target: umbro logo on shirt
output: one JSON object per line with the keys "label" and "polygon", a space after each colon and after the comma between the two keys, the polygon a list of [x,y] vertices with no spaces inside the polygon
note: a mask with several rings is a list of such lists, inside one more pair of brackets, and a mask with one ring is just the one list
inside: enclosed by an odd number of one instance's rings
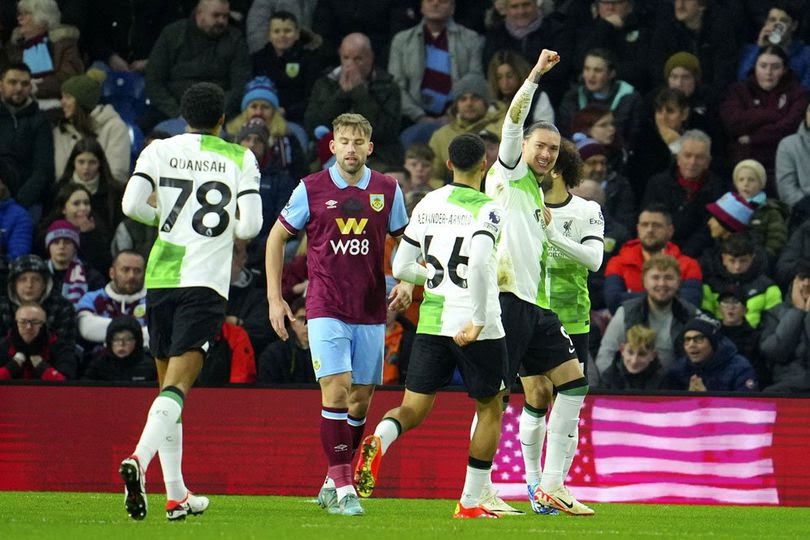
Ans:
{"label": "umbro logo on shirt", "polygon": [[325,204],[327,209],[334,209],[337,207],[338,201],[334,200],[327,200]]}

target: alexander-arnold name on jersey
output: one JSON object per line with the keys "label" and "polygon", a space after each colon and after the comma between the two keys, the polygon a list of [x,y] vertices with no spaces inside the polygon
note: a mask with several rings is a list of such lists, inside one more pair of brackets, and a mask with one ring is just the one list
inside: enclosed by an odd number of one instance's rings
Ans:
{"label": "alexander-arnold name on jersey", "polygon": [[226,173],[226,166],[225,162],[214,160],[191,160],[173,157],[169,159],[169,166],[176,169],[187,170],[197,172],[213,172]]}
{"label": "alexander-arnold name on jersey", "polygon": [[459,214],[442,212],[422,212],[415,215],[416,222],[420,224],[456,225],[469,225],[472,221],[472,216],[468,213]]}

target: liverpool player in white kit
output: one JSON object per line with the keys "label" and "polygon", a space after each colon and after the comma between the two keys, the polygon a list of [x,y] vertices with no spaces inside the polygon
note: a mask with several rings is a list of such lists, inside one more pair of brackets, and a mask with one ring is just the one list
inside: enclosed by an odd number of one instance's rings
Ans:
{"label": "liverpool player in white kit", "polygon": [[[504,122],[498,159],[489,171],[486,181],[486,191],[504,210],[504,225],[498,249],[498,272],[502,316],[512,377],[519,373],[524,390],[525,404],[520,420],[520,437],[530,501],[534,510],[540,514],[549,506],[573,515],[591,515],[594,511],[575,499],[563,484],[566,458],[572,444],[576,444],[576,435],[579,415],[588,387],[573,344],[555,313],[550,308],[549,291],[547,223],[544,214],[546,210],[541,186],[546,175],[552,172],[560,150],[561,138],[555,125],[543,122],[532,124],[524,132],[522,128],[541,77],[559,62],[558,53],[543,49],[536,64],[511,102]],[[558,392],[549,420],[546,456],[541,480],[539,467],[545,424],[545,416],[550,399],[545,390],[543,375],[552,381]]]}
{"label": "liverpool player in white kit", "polygon": [[481,180],[486,169],[486,149],[483,140],[475,134],[458,135],[450,144],[448,167],[453,172],[453,183],[429,193],[417,204],[393,262],[394,276],[409,282],[424,285],[425,291],[406,381],[406,389],[400,406],[387,412],[372,434],[363,441],[362,454],[357,466],[358,492],[368,497],[376,484],[382,456],[398,437],[421,424],[432,409],[438,390],[449,383],[457,366],[470,396],[475,400],[479,421],[471,439],[464,488],[454,513],[454,518],[498,518],[479,504],[484,483],[489,476],[500,434],[501,404],[507,366],[503,327],[501,323],[496,271],[495,247],[502,224],[501,211],[489,197],[479,191]]}
{"label": "liverpool player in white kit", "polygon": [[[230,281],[230,268],[234,238],[249,239],[258,234],[262,223],[258,165],[251,150],[224,141],[218,137],[224,120],[224,92],[212,83],[198,83],[188,89],[181,99],[181,112],[189,127],[187,133],[152,143],[141,153],[123,196],[122,205],[125,214],[139,222],[158,227],[158,237],[149,257],[146,271],[147,311],[151,350],[156,360],[160,392],[152,404],[141,436],[133,453],[120,464],[119,472],[125,484],[125,506],[130,517],[139,521],[146,516],[145,473],[155,454],[159,454],[168,499],[166,510],[169,521],[204,512],[210,502],[187,491],[182,475],[182,426],[180,420],[184,402],[200,371],[206,354],[223,324]],[[148,202],[154,192],[157,208]]]}

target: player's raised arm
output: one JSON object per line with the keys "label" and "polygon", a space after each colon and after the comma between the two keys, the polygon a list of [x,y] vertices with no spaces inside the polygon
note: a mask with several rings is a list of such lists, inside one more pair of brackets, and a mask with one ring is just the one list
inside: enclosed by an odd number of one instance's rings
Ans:
{"label": "player's raised arm", "polygon": [[503,124],[501,142],[499,152],[499,159],[505,166],[510,166],[516,163],[520,159],[523,130],[523,126],[531,108],[532,99],[538,87],[538,83],[541,77],[555,66],[560,60],[559,54],[555,51],[543,49],[540,54],[536,63],[511,102]]}

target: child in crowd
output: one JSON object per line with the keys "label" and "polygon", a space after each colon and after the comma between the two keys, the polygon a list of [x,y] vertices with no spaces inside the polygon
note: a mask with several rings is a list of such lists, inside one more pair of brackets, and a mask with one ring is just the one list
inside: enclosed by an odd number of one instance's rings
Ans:
{"label": "child in crowd", "polygon": [[781,291],[776,283],[767,276],[767,261],[763,251],[756,245],[749,232],[742,231],[730,235],[719,242],[719,248],[709,251],[700,262],[703,273],[702,297],[701,310],[720,318],[719,294],[732,288],[743,292],[746,309],[745,318],[754,329],[758,326],[763,312],[781,303],[782,299]]}
{"label": "child in crowd", "polygon": [[720,334],[731,340],[737,348],[738,352],[749,360],[757,373],[757,378],[762,388],[771,384],[770,370],[759,358],[759,343],[760,332],[752,327],[746,319],[747,308],[745,296],[739,288],[730,288],[720,293],[718,297],[718,312],[721,323]]}
{"label": "child in crowd", "polygon": [[311,34],[302,35],[298,20],[291,12],[279,10],[271,15],[267,36],[268,41],[264,48],[251,55],[253,76],[266,76],[275,83],[283,110],[283,114],[288,120],[299,123],[303,122],[305,110],[315,82],[321,68],[320,58],[316,51],[305,45],[311,42]]}
{"label": "child in crowd", "polygon": [[75,306],[88,290],[94,290],[104,287],[105,281],[99,272],[86,264],[78,257],[80,241],[79,229],[67,220],[56,220],[48,227],[45,239],[45,244],[48,256],[47,264],[53,277],[53,288],[58,291]]}
{"label": "child in crowd", "polygon": [[432,164],[435,155],[432,149],[427,144],[417,143],[410,146],[405,153],[405,161],[404,166],[410,175],[410,187],[409,191],[428,191],[441,187],[445,182],[441,179],[435,179],[431,178]]}
{"label": "child in crowd", "polygon": [[662,388],[666,373],[657,356],[655,347],[656,331],[637,323],[626,331],[626,339],[620,349],[620,354],[609,368],[602,374],[599,386],[601,388],[620,390],[658,390]]}
{"label": "child in crowd", "polygon": [[156,380],[156,369],[154,361],[144,352],[143,333],[139,322],[135,317],[128,315],[122,315],[113,319],[107,329],[105,347],[97,351],[87,368],[82,378],[86,380],[135,382]]}
{"label": "child in crowd", "polygon": [[767,177],[765,167],[759,162],[753,159],[748,159],[738,162],[733,171],[733,181],[736,192],[748,202],[754,209],[749,228],[764,248],[772,265],[787,242],[788,230],[787,220],[788,212],[786,205],[777,199],[767,197],[765,189]]}

